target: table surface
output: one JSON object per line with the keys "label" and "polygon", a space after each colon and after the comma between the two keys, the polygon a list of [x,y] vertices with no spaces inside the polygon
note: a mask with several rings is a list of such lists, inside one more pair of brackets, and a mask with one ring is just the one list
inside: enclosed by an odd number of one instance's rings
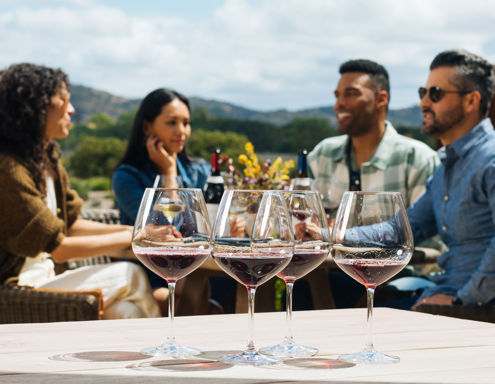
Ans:
{"label": "table surface", "polygon": [[[390,383],[495,383],[495,324],[484,323],[384,308],[375,309],[374,339],[376,348],[384,352],[400,356],[401,363],[374,366],[360,365],[348,367],[336,360],[339,354],[355,352],[363,346],[365,335],[365,309],[352,309],[294,312],[294,334],[297,341],[303,344],[318,347],[320,351],[316,357],[305,359],[289,359],[275,366],[261,367],[229,366],[215,360],[224,353],[238,351],[245,346],[247,335],[247,314],[177,317],[175,326],[177,339],[183,344],[198,347],[203,351],[194,365],[182,360],[166,360],[156,357],[151,358],[139,353],[141,348],[155,345],[164,340],[168,329],[168,318],[34,324],[12,324],[0,325],[0,383],[170,383],[286,383],[290,382],[365,383],[383,382]],[[285,315],[279,312],[255,314],[255,340],[258,347],[270,345],[281,341],[285,328]]]}

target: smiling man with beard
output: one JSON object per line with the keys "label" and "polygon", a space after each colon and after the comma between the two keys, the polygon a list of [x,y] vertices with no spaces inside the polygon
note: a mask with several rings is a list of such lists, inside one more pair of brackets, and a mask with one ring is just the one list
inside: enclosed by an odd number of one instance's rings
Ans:
{"label": "smiling man with beard", "polygon": [[473,305],[495,305],[495,134],[492,124],[487,117],[494,90],[495,74],[492,65],[482,58],[463,50],[450,50],[438,54],[431,64],[426,87],[419,88],[420,106],[423,112],[423,122],[422,131],[440,140],[443,146],[438,152],[442,163],[428,181],[426,193],[407,210],[416,243],[438,233],[449,248],[438,260],[442,273],[431,278],[437,285],[425,290],[415,305],[424,303],[446,305],[468,304]]}
{"label": "smiling man with beard", "polygon": [[435,152],[422,142],[400,135],[386,119],[390,97],[389,77],[385,67],[370,60],[349,60],[342,64],[339,70],[341,77],[334,92],[336,98],[334,108],[339,130],[343,135],[326,139],[319,143],[308,156],[311,177],[328,180],[331,199],[338,205],[343,192],[350,190],[377,191],[400,191],[407,207],[424,193],[427,178],[432,174],[439,161]]}
{"label": "smiling man with beard", "polygon": [[[350,60],[341,65],[339,70],[341,77],[334,92],[336,98],[334,108],[341,136],[328,138],[319,143],[308,156],[311,176],[323,180],[323,184],[328,185],[331,205],[337,207],[344,192],[350,190],[375,191],[396,191],[401,192],[406,207],[413,203],[424,193],[426,181],[439,163],[437,153],[422,142],[400,135],[386,118],[390,97],[389,77],[385,67],[370,60]],[[339,270],[328,270],[330,283],[337,307],[353,307],[362,295],[362,286]],[[438,242],[431,242],[429,246],[442,247]]]}

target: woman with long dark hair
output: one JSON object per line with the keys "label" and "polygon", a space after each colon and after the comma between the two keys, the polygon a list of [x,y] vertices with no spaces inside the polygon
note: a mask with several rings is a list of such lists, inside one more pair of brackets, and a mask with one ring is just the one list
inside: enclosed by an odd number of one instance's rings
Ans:
{"label": "woman with long dark hair", "polygon": [[[136,114],[125,154],[114,172],[112,182],[120,215],[121,223],[133,225],[135,220],[144,191],[148,187],[170,187],[203,188],[210,172],[210,165],[202,159],[196,159],[187,154],[185,145],[191,133],[189,100],[183,95],[178,92],[169,89],[159,88],[148,94],[142,101]],[[146,271],[153,290],[153,294],[160,306],[163,316],[168,312],[168,289],[163,287],[163,280],[152,272]],[[180,301],[185,279],[180,279],[176,287],[176,306]],[[209,304],[205,302],[203,307],[207,310]]]}
{"label": "woman with long dark hair", "polygon": [[132,263],[122,262],[81,268],[55,275],[55,265],[63,267],[69,259],[87,258],[128,248],[131,244],[132,227],[124,225],[107,225],[78,218],[83,202],[74,190],[70,189],[68,176],[61,163],[58,146],[53,140],[67,137],[71,123],[71,116],[75,111],[70,101],[69,82],[66,74],[62,70],[26,63],[13,65],[0,73],[0,223],[0,283],[15,283],[45,288],[83,290],[100,288],[103,292],[104,318],[160,316],[159,309],[142,268]]}
{"label": "woman with long dark hair", "polygon": [[189,100],[183,95],[175,91],[161,88],[150,92],[142,101],[136,114],[125,154],[114,172],[112,183],[120,213],[121,223],[133,225],[138,211],[140,202],[145,188],[154,186],[169,187],[203,188],[210,172],[210,165],[202,159],[195,159],[188,155],[186,150],[185,145],[191,133]]}

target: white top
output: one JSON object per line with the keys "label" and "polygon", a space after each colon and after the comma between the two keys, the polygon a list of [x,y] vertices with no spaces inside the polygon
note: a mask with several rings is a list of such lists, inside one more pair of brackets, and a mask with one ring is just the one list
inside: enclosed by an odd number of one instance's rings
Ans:
{"label": "white top", "polygon": [[[55,267],[53,262],[49,253],[42,252],[34,257],[27,257],[19,275],[18,284],[21,285],[25,285],[34,287],[38,287],[46,283],[55,277]],[[52,177],[47,175],[46,178],[47,196],[45,198],[45,203],[55,216],[57,213],[57,204],[54,181]]]}

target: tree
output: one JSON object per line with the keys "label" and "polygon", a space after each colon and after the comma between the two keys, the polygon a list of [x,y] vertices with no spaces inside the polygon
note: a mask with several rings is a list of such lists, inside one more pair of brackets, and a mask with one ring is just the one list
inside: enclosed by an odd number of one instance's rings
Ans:
{"label": "tree", "polygon": [[73,176],[83,178],[87,178],[97,176],[111,177],[112,173],[118,162],[123,155],[126,146],[125,142],[116,138],[108,138],[86,137],[80,145],[76,149],[72,155],[66,161],[67,167]]}
{"label": "tree", "polygon": [[197,107],[192,111],[191,115],[191,119],[192,125],[206,123],[210,118],[209,112],[207,108],[205,107]]}
{"label": "tree", "polygon": [[194,129],[187,143],[187,150],[191,155],[210,160],[211,153],[215,148],[219,148],[222,150],[222,154],[230,157],[236,160],[239,155],[244,152],[244,147],[248,139],[246,136],[231,132],[211,131],[207,131],[199,129]]}
{"label": "tree", "polygon": [[318,118],[296,118],[287,125],[281,128],[280,137],[281,139],[275,143],[277,152],[286,153],[295,153],[300,149],[306,148],[310,151],[322,140],[327,137],[336,136],[338,133],[330,124],[327,120]]}

